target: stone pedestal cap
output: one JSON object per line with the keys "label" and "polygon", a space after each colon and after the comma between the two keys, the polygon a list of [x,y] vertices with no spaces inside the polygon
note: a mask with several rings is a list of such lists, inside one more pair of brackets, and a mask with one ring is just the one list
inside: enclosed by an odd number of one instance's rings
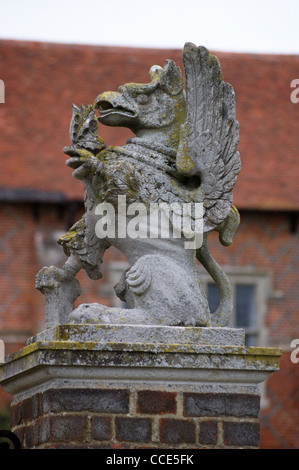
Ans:
{"label": "stone pedestal cap", "polygon": [[5,362],[0,368],[0,382],[6,391],[13,394],[30,394],[35,388],[61,387],[61,383],[73,386],[97,386],[101,384],[117,386],[121,383],[167,386],[178,383],[188,387],[197,387],[203,384],[238,386],[253,386],[265,380],[271,372],[278,370],[281,351],[276,348],[244,347],[243,330],[220,329],[221,335],[214,328],[140,327],[113,325],[108,326],[64,325],[41,333],[29,341],[27,346],[6,358]]}

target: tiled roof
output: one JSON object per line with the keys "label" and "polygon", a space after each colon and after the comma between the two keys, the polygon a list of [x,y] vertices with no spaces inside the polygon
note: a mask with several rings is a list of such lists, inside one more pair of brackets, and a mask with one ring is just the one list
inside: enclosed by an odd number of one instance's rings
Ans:
{"label": "tiled roof", "polygon": [[[119,85],[129,82],[149,82],[148,69],[154,64],[164,65],[165,59],[172,59],[182,67],[181,50],[160,50],[53,44],[1,40],[0,45],[0,78],[5,82],[5,103],[0,105],[1,155],[0,196],[7,190],[18,190],[18,194],[40,192],[46,197],[47,192],[54,193],[56,199],[83,199],[83,184],[71,177],[71,171],[64,163],[66,157],[61,149],[70,143],[68,134],[72,103],[79,105],[92,103],[101,91],[117,89]],[[298,186],[299,172],[299,104],[292,103],[290,99],[292,79],[299,78],[299,56],[264,55],[221,53],[215,52],[220,60],[225,81],[232,84],[236,93],[237,117],[240,124],[240,150],[242,162],[242,169],[234,189],[234,201],[239,209],[299,210]],[[100,134],[108,145],[119,145],[125,142],[127,137],[132,135],[130,131],[102,126]]]}

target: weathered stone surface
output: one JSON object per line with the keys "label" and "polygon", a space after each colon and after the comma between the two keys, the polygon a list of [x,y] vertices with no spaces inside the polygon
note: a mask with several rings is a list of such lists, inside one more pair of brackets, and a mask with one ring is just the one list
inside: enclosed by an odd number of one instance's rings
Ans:
{"label": "weathered stone surface", "polygon": [[74,342],[68,341],[47,341],[34,343],[7,357],[5,363],[0,369],[0,382],[9,393],[18,394],[24,391],[29,394],[32,387],[55,383],[62,387],[68,382],[74,382],[83,387],[91,380],[97,383],[113,383],[120,380],[124,383],[174,383],[179,382],[198,387],[201,383],[220,384],[232,384],[236,387],[246,384],[256,384],[265,380],[270,372],[278,369],[281,351],[275,348],[262,348],[234,346],[179,344]]}
{"label": "weathered stone surface", "polygon": [[36,288],[42,292],[45,296],[45,318],[47,327],[51,327],[56,325],[65,323],[68,321],[69,315],[73,309],[73,303],[81,293],[81,287],[77,279],[76,279],[68,272],[53,266],[49,268],[45,267],[36,275]]}
{"label": "weathered stone surface", "polygon": [[177,327],[126,325],[103,325],[70,324],[59,326],[45,330],[34,337],[27,340],[27,345],[42,341],[63,341],[82,342],[119,343],[168,344],[173,345],[178,344],[182,344],[198,346],[203,345],[240,346],[244,346],[245,342],[245,333],[243,329],[224,328]]}
{"label": "weathered stone surface", "polygon": [[[150,70],[150,82],[146,84],[130,83],[120,86],[117,92],[102,92],[96,99],[94,105],[74,107],[70,128],[71,145],[63,150],[70,157],[66,164],[74,170],[73,176],[82,180],[85,188],[85,214],[59,241],[69,259],[63,268],[43,268],[37,275],[36,287],[44,293],[46,300],[46,327],[64,323],[155,325],[205,327],[227,326],[232,309],[232,292],[228,278],[210,254],[207,245],[207,235],[215,229],[223,246],[228,246],[239,223],[239,213],[232,203],[232,191],[241,166],[238,148],[239,128],[235,113],[235,99],[232,87],[223,80],[219,61],[203,47],[186,43],[183,52],[186,91],[182,72],[173,61],[167,59],[164,67],[154,65]],[[82,304],[72,311],[72,304],[81,291],[75,276],[83,268],[90,278],[96,280],[100,278],[104,251],[115,245],[126,257],[131,267],[123,274],[115,289],[120,299],[126,302],[129,308],[111,308],[96,303]],[[110,126],[128,127],[136,134],[121,147],[107,147],[98,133],[98,123]],[[220,305],[216,312],[211,314],[206,296],[201,287],[197,264],[197,258],[214,280],[220,292]]]}

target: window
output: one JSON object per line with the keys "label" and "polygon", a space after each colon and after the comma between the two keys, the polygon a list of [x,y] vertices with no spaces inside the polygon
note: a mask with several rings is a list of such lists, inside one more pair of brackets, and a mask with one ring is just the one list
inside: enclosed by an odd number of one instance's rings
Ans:
{"label": "window", "polygon": [[[228,326],[242,328],[245,330],[246,338],[246,346],[257,346],[257,337],[258,333],[257,328],[257,317],[256,292],[256,286],[253,284],[241,284],[235,283],[233,292],[234,298],[234,306],[232,315]],[[217,286],[213,283],[208,283],[208,299],[210,310],[213,314],[216,311],[219,305],[219,296]]]}
{"label": "window", "polygon": [[[232,285],[233,295],[233,311],[229,322],[227,326],[234,328],[243,328],[245,331],[245,342],[246,346],[266,346],[266,330],[264,324],[264,317],[266,313],[268,299],[270,290],[269,287],[269,278],[268,274],[250,270],[246,271],[244,268],[239,271],[236,269],[226,269],[224,270],[228,276]],[[216,286],[208,274],[200,271],[200,275],[203,287],[207,296],[210,310],[213,314],[217,309],[219,305],[219,294]]]}

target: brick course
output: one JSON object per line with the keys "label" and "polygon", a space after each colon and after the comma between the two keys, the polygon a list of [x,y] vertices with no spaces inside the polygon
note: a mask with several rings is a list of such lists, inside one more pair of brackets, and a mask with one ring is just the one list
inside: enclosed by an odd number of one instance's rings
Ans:
{"label": "brick course", "polygon": [[45,412],[58,412],[65,411],[74,412],[82,410],[91,410],[95,412],[106,413],[127,413],[129,408],[129,390],[106,390],[66,389],[47,391],[45,398],[41,393],[38,399],[43,401],[43,407]]}
{"label": "brick course", "polygon": [[153,414],[176,413],[176,393],[169,393],[158,391],[152,391],[146,390],[144,391],[138,391],[138,397],[137,408],[139,413]]}
{"label": "brick course", "polygon": [[224,444],[228,446],[259,446],[259,424],[252,422],[223,422],[224,440]]}
{"label": "brick course", "polygon": [[102,441],[109,440],[111,440],[112,436],[112,431],[111,427],[112,423],[112,417],[93,416],[91,420],[92,429],[91,432],[91,439]]}
{"label": "brick course", "polygon": [[120,417],[115,417],[116,437],[117,441],[142,442],[147,442],[151,441],[152,433],[152,421],[147,418],[138,418],[132,417],[128,418]]}
{"label": "brick course", "polygon": [[201,421],[200,424],[199,438],[198,439],[199,444],[206,445],[216,445],[218,441],[218,423],[215,419],[214,421]]}
{"label": "brick course", "polygon": [[[91,400],[83,400],[83,389],[72,389],[61,390],[51,389],[33,396],[12,406],[11,422],[13,431],[17,434],[24,448],[197,448],[256,448],[259,444],[259,427],[256,403],[256,399],[249,399],[247,394],[190,393],[181,391],[173,392],[154,390],[112,389],[108,390],[94,389],[86,391],[85,396]],[[211,406],[203,413],[193,412],[193,416],[185,416],[184,407],[192,395],[194,402],[207,404],[207,398]],[[141,408],[140,404],[146,397],[151,397],[151,406],[146,410]],[[220,410],[219,402],[230,403],[232,407]],[[167,413],[164,406],[158,406],[161,395],[168,409]],[[234,400],[238,410],[237,416],[233,411]],[[119,401],[121,405],[117,404],[112,407],[112,396],[115,402]],[[157,401],[156,414],[154,410],[154,397]],[[128,400],[131,404],[129,412],[127,406]],[[252,404],[252,411],[248,410]],[[215,416],[214,409],[218,410]],[[176,407],[173,403],[175,398]]]}
{"label": "brick course", "polygon": [[224,394],[218,394],[216,397],[215,394],[205,393],[200,394],[186,393],[184,396],[184,416],[196,416],[200,417],[204,416],[208,416],[212,417],[217,416],[226,415],[238,417],[257,417],[260,406],[260,400],[258,396],[254,395]]}
{"label": "brick course", "polygon": [[196,437],[196,433],[195,422],[190,420],[172,419],[160,419],[160,441],[163,443],[170,444],[195,443]]}

